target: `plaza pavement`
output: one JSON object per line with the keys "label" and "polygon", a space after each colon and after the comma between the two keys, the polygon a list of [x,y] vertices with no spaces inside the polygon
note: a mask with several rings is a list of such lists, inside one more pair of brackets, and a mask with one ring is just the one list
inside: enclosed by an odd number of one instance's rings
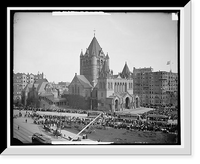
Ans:
{"label": "plaza pavement", "polygon": [[131,109],[126,109],[122,111],[119,111],[125,113],[137,114],[141,114],[155,109],[151,108],[139,107],[141,108]]}
{"label": "plaza pavement", "polygon": [[[62,137],[58,137],[52,136],[52,133],[45,132],[45,130],[39,125],[33,123],[33,119],[25,117],[17,117],[19,118],[15,118],[13,124],[14,122],[13,129],[14,133],[13,133],[15,138],[17,138],[23,142],[24,143],[32,143],[31,138],[34,133],[39,133],[44,135],[50,138],[51,138],[52,142],[56,143],[58,141],[59,144],[64,141],[69,141],[68,138],[69,137],[76,139],[78,137],[82,138],[82,136],[68,131],[63,129],[60,131],[62,135]],[[85,139],[81,141],[89,142],[93,140],[87,139]],[[19,113],[15,111],[14,113],[17,114]],[[57,127],[53,127],[54,131],[56,128]],[[22,114],[25,114],[25,112],[22,112]],[[27,118],[27,122],[25,121]],[[19,125],[19,130],[18,128]]]}

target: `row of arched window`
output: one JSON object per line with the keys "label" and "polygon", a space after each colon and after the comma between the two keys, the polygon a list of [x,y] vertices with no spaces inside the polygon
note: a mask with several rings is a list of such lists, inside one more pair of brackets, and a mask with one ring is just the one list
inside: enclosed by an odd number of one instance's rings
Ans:
{"label": "row of arched window", "polygon": [[[133,89],[133,83],[129,82],[130,83],[123,82],[119,82],[111,83],[113,82],[108,82],[107,86],[109,87],[107,89],[113,89],[113,84],[114,86],[114,90],[116,91],[120,91],[118,90],[123,91],[127,91],[127,83],[128,85],[128,89]],[[106,89],[106,84],[105,82],[100,82],[99,85],[99,89]]]}
{"label": "row of arched window", "polygon": [[83,65],[81,66],[86,66],[91,65],[91,60],[83,60],[81,64]]}
{"label": "row of arched window", "polygon": [[[81,63],[82,66],[87,66],[92,64],[92,60],[90,59],[85,59],[87,60],[82,60]],[[103,60],[97,60],[97,65],[103,65]]]}
{"label": "row of arched window", "polygon": [[73,86],[72,87],[72,94],[78,94],[79,95],[80,94],[80,90],[79,86],[75,85]]}

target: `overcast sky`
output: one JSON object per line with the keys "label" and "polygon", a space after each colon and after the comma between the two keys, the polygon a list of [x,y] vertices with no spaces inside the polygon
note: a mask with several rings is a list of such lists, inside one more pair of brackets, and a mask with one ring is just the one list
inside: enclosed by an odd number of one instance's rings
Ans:
{"label": "overcast sky", "polygon": [[43,72],[48,80],[52,82],[66,81],[71,82],[75,74],[75,73],[80,74],[80,57],[81,49],[85,52],[94,36],[94,28],[95,30],[95,35],[105,54],[108,53],[110,60],[110,69],[112,69],[115,75],[122,71],[122,70],[126,61],[131,71],[132,71],[134,67],[152,67],[156,71],[169,71],[170,67],[166,62],[171,60],[172,72],[177,72],[177,21],[172,20],[172,14],[156,13],[110,13],[106,15],[76,15],[52,16],[52,13],[25,13],[21,12],[14,15],[14,72],[29,73],[37,74],[39,72]]}

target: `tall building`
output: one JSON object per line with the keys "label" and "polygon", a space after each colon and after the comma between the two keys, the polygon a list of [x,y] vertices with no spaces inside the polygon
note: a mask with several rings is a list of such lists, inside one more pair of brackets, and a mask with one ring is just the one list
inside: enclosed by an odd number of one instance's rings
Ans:
{"label": "tall building", "polygon": [[22,91],[27,85],[28,84],[33,84],[35,80],[42,79],[43,79],[43,73],[40,74],[38,71],[38,74],[35,75],[31,73],[32,74],[27,73],[29,74],[21,73],[13,73],[13,100],[16,101],[16,100],[21,101],[21,97]]}
{"label": "tall building", "polygon": [[134,94],[140,97],[140,104],[144,106],[155,105],[177,105],[177,97],[178,77],[177,73],[163,71],[159,71],[153,72],[153,68],[147,68],[135,69],[134,67],[133,72],[133,83],[134,85],[133,90]]}
{"label": "tall building", "polygon": [[99,76],[101,70],[105,61],[109,62],[109,58],[108,53],[106,56],[104,53],[97,40],[95,36],[94,36],[88,48],[87,48],[85,53],[83,54],[82,50],[80,56],[80,75],[84,75],[88,80],[93,87],[97,84],[97,80]]}
{"label": "tall building", "polygon": [[[124,67],[121,73],[114,75],[112,71],[109,66],[109,62],[110,58],[109,59],[108,53],[105,55],[95,36],[94,36],[90,44],[85,53],[81,50],[80,59],[80,75],[75,74],[73,79],[69,86],[69,94],[67,97],[68,100],[70,100],[69,106],[77,105],[77,108],[83,108],[83,106],[87,109],[94,109],[112,111],[117,111],[134,108],[138,106],[138,103],[135,103],[135,98],[133,94],[133,83],[132,74],[129,69],[127,63],[125,63]],[[83,105],[85,101],[87,105]],[[74,98],[70,99],[70,96]],[[78,100],[82,102],[80,104]]]}

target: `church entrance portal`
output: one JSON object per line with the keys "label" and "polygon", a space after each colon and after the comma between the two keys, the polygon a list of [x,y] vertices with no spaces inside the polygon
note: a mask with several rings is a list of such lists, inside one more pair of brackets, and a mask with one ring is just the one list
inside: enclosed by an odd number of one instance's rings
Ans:
{"label": "church entrance portal", "polygon": [[128,109],[129,109],[130,100],[128,96],[125,100],[125,108]]}
{"label": "church entrance portal", "polygon": [[118,110],[118,100],[116,98],[115,103],[115,110]]}

